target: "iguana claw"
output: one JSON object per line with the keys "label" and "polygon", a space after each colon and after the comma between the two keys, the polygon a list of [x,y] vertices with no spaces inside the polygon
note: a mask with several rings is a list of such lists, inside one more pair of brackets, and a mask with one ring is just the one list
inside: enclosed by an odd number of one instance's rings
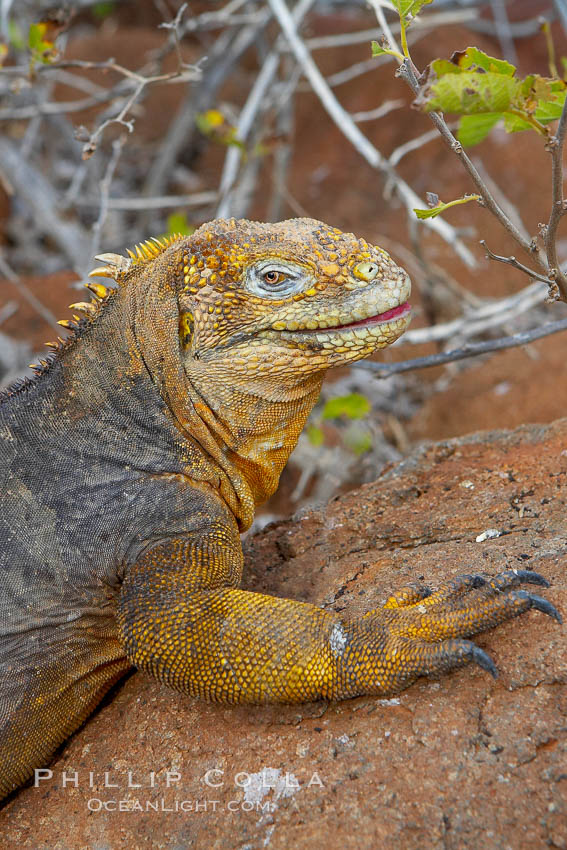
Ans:
{"label": "iguana claw", "polygon": [[562,618],[560,614],[552,603],[540,596],[520,590],[516,592],[516,596],[520,598],[529,600],[530,606],[531,607],[551,617],[561,624],[562,622]]}

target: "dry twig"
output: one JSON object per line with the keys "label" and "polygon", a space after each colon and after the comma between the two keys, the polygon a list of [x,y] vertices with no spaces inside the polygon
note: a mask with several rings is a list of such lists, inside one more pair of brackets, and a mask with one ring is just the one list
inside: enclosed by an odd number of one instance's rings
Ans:
{"label": "dry twig", "polygon": [[510,336],[481,342],[470,343],[461,348],[423,357],[410,359],[396,363],[382,363],[365,360],[352,364],[353,368],[361,369],[371,372],[375,377],[382,378],[401,373],[445,364],[481,355],[524,345],[547,336],[567,330],[567,318],[562,320],[544,324],[530,330],[516,333]]}
{"label": "dry twig", "polygon": [[[394,180],[399,194],[408,210],[425,205],[410,186],[397,175],[389,163],[378,150],[360,130],[334,95],[297,32],[293,19],[283,0],[268,0],[271,8],[289,42],[297,61],[301,66],[314,91],[331,118],[356,149],[372,167],[383,172]],[[469,266],[475,266],[475,261],[471,253],[458,236],[454,228],[446,223],[434,218],[427,221],[428,225],[450,244],[461,259]]]}

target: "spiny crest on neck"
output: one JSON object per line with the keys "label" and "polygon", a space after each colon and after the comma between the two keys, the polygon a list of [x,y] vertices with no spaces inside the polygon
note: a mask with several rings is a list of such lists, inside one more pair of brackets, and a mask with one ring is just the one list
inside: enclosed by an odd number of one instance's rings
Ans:
{"label": "spiny crest on neck", "polygon": [[121,285],[127,273],[134,267],[145,264],[152,261],[174,243],[183,238],[182,234],[177,233],[170,236],[165,236],[160,238],[154,237],[135,246],[133,250],[127,249],[128,257],[113,253],[105,253],[94,256],[96,260],[102,261],[105,265],[96,268],[89,273],[89,277],[104,277],[111,278]]}
{"label": "spiny crest on neck", "polygon": [[[50,350],[48,357],[39,359],[39,363],[31,363],[30,368],[34,370],[36,376],[44,374],[55,360],[57,355],[70,347],[74,343],[99,315],[117,290],[113,287],[107,287],[102,284],[88,281],[85,285],[92,295],[91,301],[79,301],[68,306],[82,315],[74,314],[71,320],[65,318],[57,323],[70,332],[67,338],[57,337],[57,341],[44,343]],[[110,278],[121,286],[125,283],[126,274],[133,268],[151,262],[177,241],[184,238],[182,234],[177,233],[159,238],[154,237],[135,246],[133,250],[127,249],[127,257],[114,253],[104,253],[96,255],[95,259],[106,264],[93,269],[88,276]]]}

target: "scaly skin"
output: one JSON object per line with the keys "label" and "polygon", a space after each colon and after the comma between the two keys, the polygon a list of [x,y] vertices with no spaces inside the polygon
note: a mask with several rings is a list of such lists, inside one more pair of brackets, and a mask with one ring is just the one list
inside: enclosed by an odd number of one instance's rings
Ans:
{"label": "scaly skin", "polygon": [[465,638],[534,607],[558,618],[550,603],[517,587],[524,582],[546,584],[536,573],[510,572],[490,581],[466,576],[434,593],[420,586],[404,587],[382,607],[356,620],[300,602],[238,590],[243,565],[239,533],[251,525],[255,507],[275,492],[280,473],[317,398],[325,370],[366,356],[398,339],[409,322],[409,280],[384,251],[316,221],[302,219],[272,225],[233,220],[208,223],[190,237],[141,246],[129,259],[102,254],[106,266],[95,273],[117,279],[116,291],[92,284],[95,300],[73,306],[86,315],[33,381],[25,381],[2,395],[0,417],[0,797],[21,785],[89,714],[105,692],[134,664],[182,692],[227,703],[308,700],[395,693],[423,675],[451,669],[472,660],[494,673],[491,659]]}

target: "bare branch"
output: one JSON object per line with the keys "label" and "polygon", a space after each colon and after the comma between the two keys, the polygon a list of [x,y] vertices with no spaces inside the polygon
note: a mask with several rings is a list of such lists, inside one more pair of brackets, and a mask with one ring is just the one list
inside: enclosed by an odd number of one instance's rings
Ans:
{"label": "bare branch", "polygon": [[[356,63],[326,77],[327,84],[332,88],[338,87],[368,72],[374,72],[382,64],[390,63],[394,57],[387,55],[377,56]],[[412,27],[407,36],[409,46],[413,46],[430,34],[430,28],[417,26],[424,19],[420,17],[414,21],[415,26]],[[366,44],[372,38],[376,38],[376,29],[364,31]],[[298,86],[300,91],[307,91],[311,88],[306,84]],[[337,43],[344,36],[329,36],[322,39],[337,39]],[[306,39],[305,43],[308,49],[315,39]],[[468,21],[470,10],[462,13]],[[450,17],[449,13],[441,13],[438,17]],[[430,23],[435,16],[430,15],[425,19]],[[399,25],[392,26],[392,30],[399,30]],[[346,34],[346,39],[354,34]],[[439,21],[439,26],[443,22]],[[327,46],[335,46],[330,44]]]}
{"label": "bare branch", "polygon": [[[531,18],[517,21],[509,21],[508,25],[511,36],[516,40],[524,38],[528,38],[541,32],[542,16],[539,14]],[[497,27],[495,23],[487,18],[479,17],[477,12],[474,10],[474,18],[466,24],[473,31],[491,35],[497,35]],[[546,14],[551,21],[557,17],[551,8]]]}
{"label": "bare branch", "polygon": [[543,232],[543,236],[550,268],[553,274],[555,283],[563,300],[567,302],[567,278],[561,269],[557,256],[556,241],[558,225],[563,215],[567,212],[567,208],[563,196],[563,151],[567,126],[567,97],[563,107],[557,130],[549,145],[551,153],[552,169],[552,207],[548,223]]}
{"label": "bare branch", "polygon": [[480,243],[484,248],[486,252],[486,256],[492,260],[510,265],[526,274],[533,279],[546,283],[548,286],[551,282],[549,277],[542,275],[519,262],[514,256],[508,256],[508,257],[495,254],[487,247],[485,240],[480,240]]}
{"label": "bare branch", "polygon": [[186,20],[182,28],[182,34],[199,30],[213,29],[242,23],[249,24],[253,22],[253,14],[234,15],[238,10],[246,4],[247,0],[233,0],[220,10],[209,12],[205,12],[200,15],[191,17]]}
{"label": "bare branch", "polygon": [[404,106],[405,105],[405,101],[401,99],[392,99],[394,100],[385,101],[378,107],[374,109],[350,114],[352,119],[356,123],[361,123],[374,120],[377,120],[385,116],[391,112]]}
{"label": "bare branch", "polygon": [[[94,106],[101,105],[124,95],[124,83],[122,79],[117,85],[107,90],[102,89],[98,92],[88,97],[70,101],[61,101],[51,102],[41,101],[23,106],[4,109],[0,110],[0,121],[32,119],[39,115],[47,115],[70,114],[82,111]],[[195,79],[194,74],[171,72],[173,74],[146,78],[140,77],[134,90],[136,99],[145,85],[157,82],[184,83]],[[115,117],[114,122],[119,120]]]}
{"label": "bare branch", "polygon": [[169,30],[173,39],[178,61],[178,65],[180,68],[184,65],[181,51],[180,38],[180,29],[182,19],[189,4],[185,2],[179,8],[175,17],[172,21],[162,22],[158,27]]}
{"label": "bare branch", "polygon": [[[399,177],[389,163],[378,150],[360,130],[338,101],[319,70],[297,32],[291,15],[283,0],[268,0],[271,8],[288,40],[296,58],[324,107],[333,120],[346,137],[373,168],[380,170],[395,180],[400,196],[408,210],[418,207],[423,207],[424,203],[408,184]],[[450,244],[463,261],[470,266],[475,266],[474,257],[458,236],[454,228],[438,218],[426,220],[428,225]]]}
{"label": "bare branch", "polygon": [[283,186],[282,189],[282,194],[290,208],[296,216],[308,218],[312,217],[308,210],[292,195],[287,186]]}
{"label": "bare branch", "polygon": [[[389,60],[391,57],[386,56],[382,57],[374,57],[361,61],[355,63],[339,71],[329,75],[326,79],[327,84],[332,88],[338,87],[364,74],[371,72],[375,72],[378,64],[380,63],[380,59]],[[299,91],[311,91],[311,88],[307,82],[299,86]]]}
{"label": "bare branch", "polygon": [[92,155],[96,148],[99,140],[107,127],[113,124],[119,124],[127,129],[129,133],[133,132],[133,120],[127,120],[126,116],[145,88],[153,83],[169,81],[177,77],[181,76],[181,67],[178,70],[170,73],[147,77],[131,72],[129,76],[136,80],[136,85],[132,93],[125,101],[122,107],[117,115],[104,121],[91,135],[88,141],[83,148],[83,158],[87,158]]}
{"label": "bare branch", "polygon": [[548,293],[538,283],[533,283],[514,295],[482,304],[478,307],[468,310],[466,314],[450,321],[422,328],[410,329],[404,334],[401,345],[412,345],[435,341],[436,342],[452,338],[458,335],[462,337],[469,337],[483,333],[491,328],[504,325],[512,319],[532,309],[537,305],[545,302]]}
{"label": "bare branch", "polygon": [[18,303],[15,301],[8,301],[0,310],[0,326],[18,311]]}
{"label": "bare branch", "polygon": [[293,93],[295,92],[300,73],[300,69],[291,57],[283,60],[282,74],[288,76],[284,86],[286,90],[282,96],[277,110],[275,130],[280,140],[276,146],[273,154],[272,177],[272,189],[270,201],[267,210],[268,221],[279,221],[283,216],[283,211],[286,200],[285,196],[288,175],[292,157],[292,147],[291,140],[293,133],[295,116],[294,111]]}
{"label": "bare branch", "polygon": [[[77,60],[60,60],[56,64],[38,65],[36,73],[58,72],[62,69],[71,68],[77,68],[91,70],[110,70],[136,82],[144,80],[148,83],[166,81],[178,76],[178,70],[165,74],[146,77],[139,72],[134,71],[121,65],[111,58],[103,61]],[[0,75],[20,76],[26,80],[29,73],[29,66],[10,66],[6,68],[0,68]],[[193,81],[201,78],[202,70],[196,66],[185,66],[184,70]]]}
{"label": "bare branch", "polygon": [[438,139],[439,135],[438,131],[435,129],[426,132],[412,139],[396,148],[388,158],[393,166],[397,165],[406,154],[418,149],[420,149],[428,142]]}
{"label": "bare branch", "polygon": [[126,139],[126,135],[122,135],[112,143],[112,152],[107,165],[105,173],[100,183],[100,192],[101,196],[99,214],[97,219],[92,228],[92,234],[91,253],[93,257],[100,251],[100,241],[109,206],[109,194],[114,174]]}
{"label": "bare branch", "polygon": [[[281,45],[276,42],[276,49],[272,50],[264,62],[245,103],[241,111],[236,131],[236,136],[240,142],[245,142],[267,92],[276,74],[280,60],[278,49]],[[217,209],[217,217],[224,218],[230,214],[230,199],[229,194],[237,175],[242,152],[234,145],[227,150],[219,191],[221,200]],[[291,14],[295,25],[300,22],[313,4],[313,0],[299,0]]]}
{"label": "bare branch", "polygon": [[[183,207],[200,207],[215,203],[218,198],[218,193],[214,191],[203,191],[203,192],[185,195],[175,195],[150,198],[145,197],[107,198],[107,210],[137,211],[141,210],[174,208]],[[78,206],[93,207],[99,207],[100,199],[79,199],[75,202]]]}
{"label": "bare branch", "polygon": [[271,16],[269,10],[264,10],[255,17],[254,23],[241,29],[236,35],[229,30],[221,33],[210,52],[207,66],[208,70],[196,89],[190,92],[182,104],[169,130],[167,139],[160,149],[151,168],[142,191],[143,195],[152,197],[162,195],[181,149],[189,146],[195,130],[195,118],[198,113],[209,106],[211,99],[222,84],[236,63],[251,45],[259,32],[264,28]]}
{"label": "bare branch", "polygon": [[510,336],[476,343],[471,343],[461,348],[441,353],[394,363],[380,363],[372,361],[359,361],[352,364],[352,368],[362,369],[371,372],[375,377],[385,378],[395,374],[441,365],[488,353],[525,345],[541,338],[567,330],[567,318],[554,322],[550,322],[527,331],[519,332]]}
{"label": "bare branch", "polygon": [[[333,48],[363,43],[367,44],[377,37],[376,27],[354,32],[311,37],[305,40],[305,44],[308,50],[312,51],[323,49]],[[474,9],[449,11],[421,15],[412,22],[412,30],[416,32],[421,30],[428,31],[432,29],[453,24],[469,24],[478,19],[478,12]],[[391,25],[391,31],[398,33],[400,29],[399,21]]]}
{"label": "bare branch", "polygon": [[106,94],[107,90],[104,87],[97,84],[87,77],[82,75],[76,74],[66,70],[61,69],[59,66],[55,66],[54,73],[50,75],[50,79],[82,92],[89,95],[93,95]]}
{"label": "bare branch", "polygon": [[29,104],[25,106],[4,109],[0,110],[0,121],[24,120],[33,119],[39,115],[70,114],[84,110],[95,105],[99,105],[112,100],[117,96],[116,90],[112,89],[99,94],[73,101],[57,102],[41,102]]}
{"label": "bare branch", "polygon": [[[409,153],[415,150],[419,150],[427,143],[439,139],[439,135],[438,130],[434,129],[414,138],[396,148],[389,157],[390,164],[394,167]],[[394,180],[387,179],[384,191],[384,196],[387,200],[392,196],[395,186]]]}
{"label": "bare branch", "polygon": [[7,140],[0,137],[0,169],[7,175],[14,190],[30,210],[37,226],[41,232],[49,235],[76,270],[82,269],[88,251],[86,233],[80,225],[65,220],[57,214],[58,200],[56,191],[44,176],[28,162],[23,160],[18,149]]}

